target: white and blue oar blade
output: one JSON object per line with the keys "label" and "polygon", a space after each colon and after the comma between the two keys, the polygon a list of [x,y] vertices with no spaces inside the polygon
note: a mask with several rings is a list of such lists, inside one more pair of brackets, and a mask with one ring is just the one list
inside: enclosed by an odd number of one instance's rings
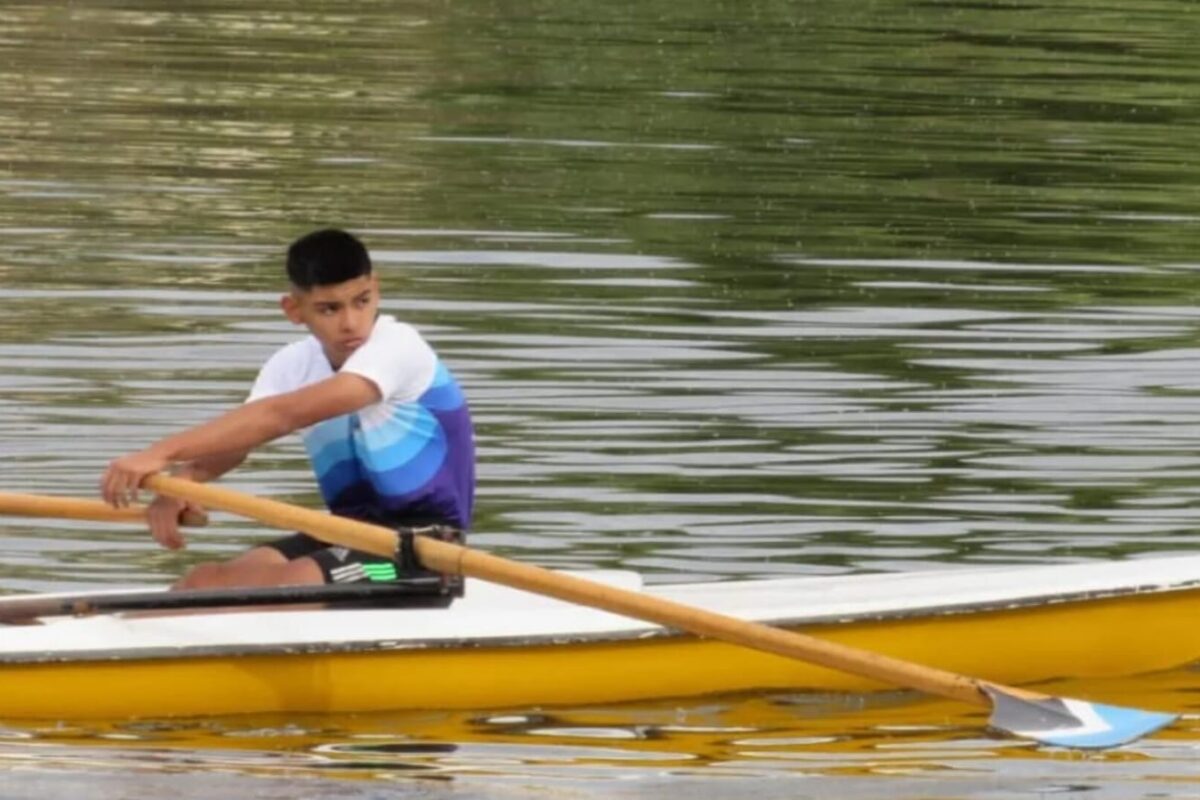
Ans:
{"label": "white and blue oar blade", "polygon": [[1151,733],[1173,722],[1178,715],[1101,704],[1068,698],[1025,699],[1008,693],[995,686],[984,686],[984,690],[993,700],[993,711],[989,724],[992,728],[1047,744],[1073,748],[1100,749],[1121,745]]}

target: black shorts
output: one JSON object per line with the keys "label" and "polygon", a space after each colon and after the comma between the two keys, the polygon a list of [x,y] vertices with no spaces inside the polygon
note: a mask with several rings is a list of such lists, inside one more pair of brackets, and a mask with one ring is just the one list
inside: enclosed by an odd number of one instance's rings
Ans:
{"label": "black shorts", "polygon": [[326,583],[387,582],[394,581],[405,575],[399,562],[371,554],[329,544],[303,533],[298,533],[261,545],[276,550],[289,561],[304,557],[312,558],[321,570]]}

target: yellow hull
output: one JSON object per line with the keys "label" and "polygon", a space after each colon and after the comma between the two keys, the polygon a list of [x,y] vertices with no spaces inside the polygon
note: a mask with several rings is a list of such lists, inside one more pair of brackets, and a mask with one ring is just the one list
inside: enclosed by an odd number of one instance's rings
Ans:
{"label": "yellow hull", "polygon": [[[861,692],[883,688],[857,677],[730,645],[680,635],[571,644],[521,644],[319,653],[222,655],[0,664],[0,716],[9,719],[103,719],[283,712],[352,712],[431,708],[451,710],[593,704],[756,690]],[[1195,621],[1200,605],[1200,589],[1194,589],[1033,606],[1004,610],[810,626],[802,630],[838,642],[969,675],[1016,684],[1060,678],[1114,677],[1167,669],[1200,659],[1200,634]]]}

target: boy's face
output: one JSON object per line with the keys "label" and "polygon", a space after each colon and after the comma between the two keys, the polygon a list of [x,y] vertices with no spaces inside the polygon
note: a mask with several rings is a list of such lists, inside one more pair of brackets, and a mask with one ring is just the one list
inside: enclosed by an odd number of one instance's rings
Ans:
{"label": "boy's face", "polygon": [[281,298],[281,305],[287,318],[294,323],[304,325],[316,337],[333,367],[340,368],[345,361],[370,335],[378,312],[379,294],[377,277],[374,273],[337,284],[314,287],[307,291],[293,287],[292,291]]}

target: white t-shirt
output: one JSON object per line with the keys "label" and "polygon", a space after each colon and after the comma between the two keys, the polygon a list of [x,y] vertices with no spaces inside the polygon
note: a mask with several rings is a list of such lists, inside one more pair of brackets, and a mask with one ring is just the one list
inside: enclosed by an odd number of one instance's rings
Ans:
{"label": "white t-shirt", "polygon": [[[456,380],[415,328],[386,315],[378,317],[366,342],[352,353],[339,371],[360,375],[377,385],[382,399],[354,413],[324,420],[300,431],[326,502],[334,513],[372,521],[401,524],[448,523],[465,530],[469,526],[474,494],[474,450],[472,426],[465,398]],[[280,349],[264,364],[249,395],[248,402],[297,390],[335,375],[318,339],[311,336]]]}
{"label": "white t-shirt", "polygon": [[[360,375],[374,383],[379,390],[383,402],[413,402],[432,384],[437,366],[437,356],[415,328],[388,315],[379,315],[369,337],[345,362],[340,371]],[[263,365],[246,402],[297,390],[333,376],[334,372],[318,340],[311,335],[278,351]]]}

